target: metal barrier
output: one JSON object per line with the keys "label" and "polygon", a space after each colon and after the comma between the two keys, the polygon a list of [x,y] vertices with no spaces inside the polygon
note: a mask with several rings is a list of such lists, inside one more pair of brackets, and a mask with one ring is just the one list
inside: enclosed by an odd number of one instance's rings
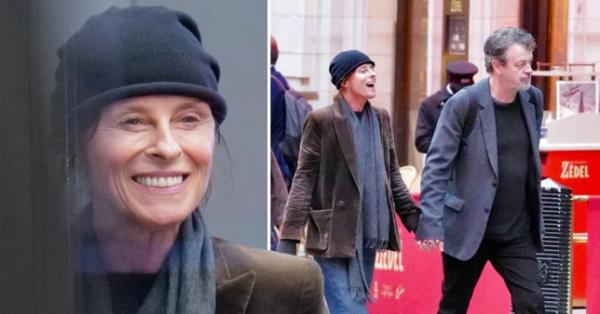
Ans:
{"label": "metal barrier", "polygon": [[572,243],[572,207],[571,190],[563,187],[553,188],[546,188],[542,187],[542,198],[545,232],[543,237],[544,247],[544,252],[537,253],[538,263],[538,270],[542,286],[542,291],[544,295],[546,313],[570,313],[571,309],[571,291]]}

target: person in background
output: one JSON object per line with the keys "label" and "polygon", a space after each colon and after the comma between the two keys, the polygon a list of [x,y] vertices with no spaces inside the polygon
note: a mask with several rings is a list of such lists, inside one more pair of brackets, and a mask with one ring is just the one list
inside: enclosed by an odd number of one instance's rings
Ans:
{"label": "person in background", "polygon": [[270,194],[270,210],[271,228],[270,233],[271,238],[270,249],[276,251],[279,240],[280,228],[283,220],[288,194],[287,186],[273,153],[271,151],[270,170],[271,170],[270,177],[270,187],[271,185]]}
{"label": "person in background", "polygon": [[305,252],[313,255],[321,268],[325,282],[325,296],[330,313],[367,313],[367,305],[377,249],[400,250],[396,217],[397,213],[409,231],[415,230],[419,211],[399,173],[389,116],[386,110],[374,107],[370,102],[376,95],[376,84],[375,63],[365,54],[357,50],[349,50],[338,53],[330,63],[331,82],[339,91],[332,105],[315,110],[309,114],[302,135],[299,161],[288,199],[282,229],[279,251],[294,254],[307,226]]}
{"label": "person in background", "polygon": [[285,91],[290,88],[287,81],[281,73],[274,68],[278,58],[279,52],[276,40],[271,36],[270,41],[271,45],[270,58],[270,71],[271,75],[270,80],[270,96],[271,136],[271,150],[277,162],[280,171],[288,186],[292,179],[291,170],[284,156],[281,146],[285,139],[286,131],[286,109]]}
{"label": "person in background", "polygon": [[275,38],[271,36],[270,39],[270,71],[271,75],[270,80],[270,126],[271,134],[270,138],[271,156],[270,167],[271,171],[270,185],[271,183],[270,195],[271,199],[270,206],[271,223],[270,230],[270,249],[277,250],[279,239],[279,229],[282,221],[287,199],[287,190],[292,178],[290,166],[288,164],[282,151],[281,146],[285,139],[286,129],[286,107],[285,92],[289,87],[288,82],[280,72],[275,69],[275,65],[277,61],[279,53],[278,47]]}
{"label": "person in background", "polygon": [[[541,170],[539,143],[543,106],[542,95],[539,89],[531,85],[533,51],[536,45],[533,36],[523,29],[508,27],[494,31],[487,39],[484,45],[485,65],[488,77],[464,89],[449,99],[443,109],[427,155],[421,183],[420,204],[422,211],[416,235],[418,245],[425,250],[438,248],[442,253],[444,279],[438,313],[466,313],[474,289],[488,260],[504,280],[511,295],[515,313],[544,313],[544,299],[538,279],[536,250],[542,250],[543,223],[540,186]],[[470,132],[465,132],[465,125],[473,126]],[[473,117],[472,124],[466,120],[469,116]],[[477,115],[469,115],[474,109]]]}
{"label": "person in background", "polygon": [[271,148],[274,153],[287,186],[289,188],[297,166],[299,156],[300,142],[304,123],[309,112],[312,111],[312,107],[303,96],[302,94],[291,88],[287,81],[281,73],[274,68],[277,61],[279,52],[275,39],[271,36]]}
{"label": "person in background", "polygon": [[478,68],[474,64],[464,61],[451,61],[446,66],[447,83],[446,86],[424,100],[420,106],[415,133],[415,145],[418,151],[422,153],[427,153],[441,112],[444,105],[449,98],[463,88],[474,83],[473,76],[478,72]]}
{"label": "person in background", "polygon": [[275,66],[277,62],[279,54],[278,44],[277,43],[276,39],[272,36],[270,38],[270,74],[276,78],[277,80],[281,82],[285,90],[290,88],[289,84],[282,73],[277,70]]}

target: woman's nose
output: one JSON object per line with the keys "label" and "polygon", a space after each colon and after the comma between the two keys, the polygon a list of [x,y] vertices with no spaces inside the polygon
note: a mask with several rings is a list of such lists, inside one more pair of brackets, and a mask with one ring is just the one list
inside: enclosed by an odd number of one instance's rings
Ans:
{"label": "woman's nose", "polygon": [[177,158],[181,155],[182,151],[181,146],[177,139],[170,128],[171,127],[166,126],[164,127],[160,127],[155,130],[153,136],[155,137],[152,144],[146,152],[152,157],[164,160],[172,160]]}
{"label": "woman's nose", "polygon": [[376,73],[374,68],[371,68],[369,72],[369,76],[372,77],[376,77]]}

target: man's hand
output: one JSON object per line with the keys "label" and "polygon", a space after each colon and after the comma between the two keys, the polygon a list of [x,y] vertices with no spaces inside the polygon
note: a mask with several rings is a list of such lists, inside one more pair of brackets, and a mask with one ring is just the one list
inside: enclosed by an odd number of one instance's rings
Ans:
{"label": "man's hand", "polygon": [[444,251],[444,241],[440,240],[417,240],[417,244],[421,250],[428,251],[437,248],[442,252]]}

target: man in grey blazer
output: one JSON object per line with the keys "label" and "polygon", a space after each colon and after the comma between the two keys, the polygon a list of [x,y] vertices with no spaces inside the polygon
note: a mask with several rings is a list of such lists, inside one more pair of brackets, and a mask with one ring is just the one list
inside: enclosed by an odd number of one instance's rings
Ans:
{"label": "man in grey blazer", "polygon": [[541,234],[543,230],[541,213],[539,139],[543,105],[541,92],[530,84],[532,72],[532,52],[536,45],[533,37],[523,29],[509,28],[497,29],[484,44],[485,64],[489,77],[461,91],[449,99],[441,114],[426,160],[421,185],[421,214],[416,236],[419,246],[423,249],[439,248],[442,252],[444,277],[439,313],[466,313],[473,290],[487,261],[491,263],[504,280],[510,292],[515,313],[544,313],[544,301],[537,278],[535,249],[542,250]]}

